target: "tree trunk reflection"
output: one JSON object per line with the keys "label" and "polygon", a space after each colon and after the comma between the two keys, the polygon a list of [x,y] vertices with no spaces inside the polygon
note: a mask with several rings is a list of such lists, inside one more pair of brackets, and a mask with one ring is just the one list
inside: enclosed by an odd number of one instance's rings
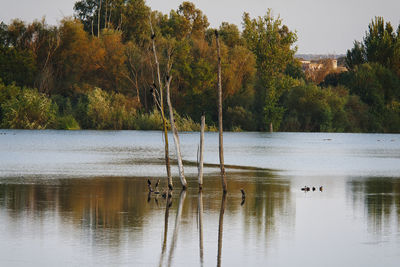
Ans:
{"label": "tree trunk reflection", "polygon": [[204,255],[203,252],[203,200],[202,191],[200,190],[198,194],[198,216],[199,234],[199,241],[200,259],[200,264],[202,267],[204,262],[203,255]]}
{"label": "tree trunk reflection", "polygon": [[223,234],[223,223],[225,208],[226,196],[226,192],[224,192],[223,195],[222,199],[220,213],[219,217],[219,221],[218,240],[218,251],[217,262],[217,266],[220,267],[221,265],[222,246]]}
{"label": "tree trunk reflection", "polygon": [[179,227],[182,215],[182,212],[184,203],[186,196],[186,191],[184,188],[182,191],[181,189],[180,197],[177,210],[175,222],[174,230],[170,248],[170,251],[168,261],[168,266],[171,266],[171,264],[174,252],[176,245],[178,234]]}
{"label": "tree trunk reflection", "polygon": [[162,262],[163,262],[166,250],[167,237],[168,227],[169,213],[169,209],[172,203],[172,191],[168,191],[167,196],[166,206],[164,224],[164,235],[163,239],[162,250],[160,259],[159,266],[162,266]]}

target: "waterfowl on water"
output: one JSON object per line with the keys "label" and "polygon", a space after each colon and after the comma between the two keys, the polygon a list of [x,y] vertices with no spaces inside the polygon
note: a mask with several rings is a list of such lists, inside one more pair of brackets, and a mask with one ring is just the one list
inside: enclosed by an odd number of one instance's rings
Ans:
{"label": "waterfowl on water", "polygon": [[162,195],[160,195],[164,198],[167,198],[168,195],[168,198],[172,197],[171,191],[169,191],[165,189],[164,188]]}
{"label": "waterfowl on water", "polygon": [[151,186],[151,181],[148,179],[147,181],[149,192],[153,192],[153,190]]}
{"label": "waterfowl on water", "polygon": [[[301,191],[305,191],[306,192],[311,191],[309,190],[315,191],[318,189],[314,186],[311,188],[307,186],[305,186],[301,188]],[[319,187],[319,191],[323,192],[321,191],[323,191],[323,186],[321,186]]]}
{"label": "waterfowl on water", "polygon": [[302,191],[306,191],[306,192],[310,191],[310,187],[306,186],[302,187],[304,188],[301,188]]}
{"label": "waterfowl on water", "polygon": [[158,179],[155,186],[155,192],[153,193],[158,194],[160,193],[158,189],[158,184],[159,186],[160,179]]}

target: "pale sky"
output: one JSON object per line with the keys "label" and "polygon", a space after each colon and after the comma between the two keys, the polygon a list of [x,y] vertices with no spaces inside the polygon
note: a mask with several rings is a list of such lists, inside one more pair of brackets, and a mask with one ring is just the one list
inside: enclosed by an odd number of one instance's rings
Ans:
{"label": "pale sky", "polygon": [[[382,16],[396,28],[400,22],[400,0],[269,0],[192,0],[192,2],[206,14],[212,27],[217,27],[224,21],[241,26],[243,12],[249,12],[251,17],[264,15],[268,8],[272,8],[274,15],[280,15],[284,24],[288,25],[291,30],[297,30],[298,40],[299,53],[307,53],[336,54],[345,53],[347,49],[351,48],[354,40],[361,40],[364,35],[368,25],[374,16]],[[73,12],[73,5],[76,0],[0,0],[0,20],[8,24],[12,18],[19,18],[28,22],[45,17],[49,24],[56,24],[64,16],[71,16]],[[154,10],[158,10],[167,14],[172,9],[176,9],[183,0],[147,0],[147,4]]]}

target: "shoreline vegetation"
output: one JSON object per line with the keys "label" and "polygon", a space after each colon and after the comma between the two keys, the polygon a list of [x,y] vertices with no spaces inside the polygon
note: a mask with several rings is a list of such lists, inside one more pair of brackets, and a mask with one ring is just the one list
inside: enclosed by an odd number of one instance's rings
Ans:
{"label": "shoreline vegetation", "polygon": [[[192,3],[184,2],[176,9],[167,14],[151,10],[144,0],[115,1],[111,0],[83,0],[76,2],[74,18],[63,18],[57,26],[48,25],[44,19],[28,23],[15,19],[8,24],[0,22],[0,128],[19,129],[56,129],[163,130],[163,117],[154,102],[153,89],[157,79],[151,46],[153,38],[158,49],[160,70],[168,69],[168,73],[161,73],[159,79],[163,81],[172,77],[169,86],[174,116],[167,111],[165,117],[168,129],[172,129],[168,117],[173,118],[178,131],[200,131],[201,114],[205,114],[206,122],[205,131],[217,131],[218,117],[217,63],[215,30],[220,34],[222,99],[225,129],[229,131],[264,131],[268,130],[298,132],[369,132],[400,133],[400,24],[396,29],[381,17],[373,17],[363,39],[354,43],[345,56],[336,60],[342,71],[337,71],[329,64],[314,64],[316,70],[304,69],[304,59],[295,58],[297,35],[269,10],[261,17],[252,18],[248,13],[243,13],[242,30],[236,25],[224,22],[216,29],[209,27],[207,16]],[[148,18],[152,21],[153,35]]]}

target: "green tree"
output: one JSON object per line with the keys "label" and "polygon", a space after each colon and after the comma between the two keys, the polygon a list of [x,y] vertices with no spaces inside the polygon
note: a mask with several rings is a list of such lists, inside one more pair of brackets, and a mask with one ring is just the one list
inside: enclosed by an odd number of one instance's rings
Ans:
{"label": "green tree", "polygon": [[362,43],[355,41],[352,49],[347,51],[346,64],[349,69],[353,69],[357,66],[366,62],[373,63],[373,62],[378,63],[392,70],[399,75],[400,71],[400,37],[399,32],[400,24],[397,32],[395,32],[390,22],[385,22],[382,17],[375,17],[368,26],[368,29]]}
{"label": "green tree", "polygon": [[122,30],[123,34],[123,40],[126,41],[133,40],[138,43],[145,39],[149,32],[148,20],[150,13],[150,9],[146,4],[144,0],[83,0],[76,2],[74,6],[75,16],[77,18],[83,23],[85,31],[95,36],[99,36],[99,34],[104,29]]}
{"label": "green tree", "polygon": [[218,31],[222,41],[229,47],[232,48],[238,45],[242,45],[243,43],[242,38],[241,40],[240,32],[237,26],[238,25],[227,23],[228,22],[223,22],[220,26]]}
{"label": "green tree", "polygon": [[243,38],[245,39],[247,47],[253,52],[256,58],[258,80],[256,86],[256,94],[254,107],[259,129],[265,129],[266,125],[278,127],[282,116],[283,109],[279,103],[280,98],[283,92],[286,88],[279,87],[279,80],[282,80],[285,75],[285,71],[287,67],[293,60],[297,48],[292,46],[297,39],[296,34],[288,29],[287,25],[282,25],[282,20],[279,18],[274,18],[270,9],[266,15],[252,20],[247,12],[243,16]]}
{"label": "green tree", "polygon": [[127,0],[123,9],[122,10],[121,29],[123,33],[123,40],[125,41],[132,40],[139,44],[143,43],[143,41],[147,39],[150,34],[149,20],[150,12],[150,8],[146,5],[145,0]]}
{"label": "green tree", "polygon": [[345,59],[346,65],[346,67],[351,70],[355,68],[358,65],[365,63],[365,53],[363,45],[360,42],[356,41],[354,43],[354,47],[350,50],[347,51],[346,60]]}
{"label": "green tree", "polygon": [[18,50],[13,47],[0,47],[0,77],[5,84],[10,84],[14,82],[19,86],[34,86],[35,76],[37,72],[35,58],[31,50]]}

